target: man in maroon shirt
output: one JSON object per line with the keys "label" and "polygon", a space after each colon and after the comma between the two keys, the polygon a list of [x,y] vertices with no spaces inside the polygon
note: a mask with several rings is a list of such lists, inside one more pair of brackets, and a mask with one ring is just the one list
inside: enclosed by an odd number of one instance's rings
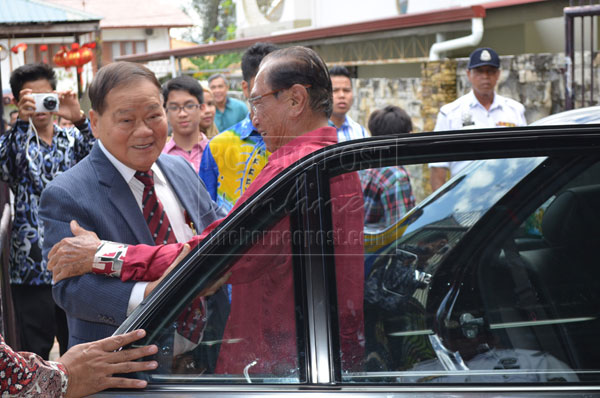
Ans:
{"label": "man in maroon shirt", "polygon": [[[221,348],[216,373],[241,374],[246,365],[258,358],[257,363],[250,369],[250,373],[292,374],[298,366],[291,252],[290,241],[268,238],[285,236],[290,230],[290,220],[287,214],[270,229],[264,243],[255,245],[230,269],[231,275],[228,281],[232,286],[231,312],[226,327],[224,340],[233,339],[240,340],[235,344],[224,344]],[[331,82],[326,65],[314,51],[303,47],[291,47],[270,53],[262,62],[249,100],[253,115],[253,123],[262,136],[268,149],[272,154],[263,170],[238,201],[232,212],[287,167],[303,157],[323,147],[337,143],[337,131],[327,125],[332,108],[332,93]],[[363,294],[364,258],[362,230],[364,214],[362,200],[361,186],[356,173],[348,173],[331,179],[331,193],[336,261],[336,274],[343,359],[345,369],[354,368],[361,362],[363,351]],[[67,238],[55,246],[49,255],[48,268],[54,272],[55,279],[60,279],[84,272],[108,273],[124,280],[155,280],[161,276],[182,249],[182,244],[157,246],[133,245],[125,248],[124,256],[109,271],[104,262],[101,267],[94,267],[94,262],[103,254],[96,252],[101,243],[93,235],[74,227],[75,238]],[[190,246],[194,246],[219,224],[221,219],[210,225],[203,233],[189,241]],[[270,261],[264,261],[264,254],[270,254]]]}

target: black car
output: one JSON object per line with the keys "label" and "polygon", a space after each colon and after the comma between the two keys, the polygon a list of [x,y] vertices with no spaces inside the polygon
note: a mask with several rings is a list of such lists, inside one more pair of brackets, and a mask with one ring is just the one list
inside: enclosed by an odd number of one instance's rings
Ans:
{"label": "black car", "polygon": [[[527,396],[600,397],[600,238],[600,126],[534,127],[382,137],[347,142],[320,150],[287,169],[232,214],[195,249],[132,314],[116,333],[142,328],[149,332],[143,344],[158,344],[159,370],[135,375],[150,382],[144,391],[109,391],[99,396],[317,396],[325,394],[382,397],[523,397]],[[252,325],[235,337],[210,332],[210,314],[202,341],[182,349],[175,336],[179,321],[198,294],[239,263],[251,257],[256,245],[263,245],[265,233],[288,217],[291,242],[283,251],[292,259],[293,286],[287,293],[295,331],[290,349],[297,357],[260,368],[262,357],[242,356],[227,359],[240,362],[240,373],[218,373],[218,358],[199,355],[202,347],[213,347],[217,357],[226,345],[240,344],[248,336],[269,325]],[[360,250],[351,258],[341,250],[330,192],[330,180],[361,170],[405,166],[426,171],[428,162],[471,160],[468,167],[392,223],[375,227],[366,225],[349,244]],[[352,310],[353,305],[361,322],[353,336],[359,346],[343,344],[348,331],[342,315]],[[340,300],[340,291],[357,288],[363,297],[361,305]],[[364,272],[344,276],[343,262],[350,260],[364,262]],[[278,272],[277,255],[254,259]],[[278,340],[274,337],[267,349],[277,351],[291,340]],[[281,305],[264,300],[265,312]],[[356,204],[362,200],[362,192],[356,192]],[[269,271],[260,278],[274,278]]]}

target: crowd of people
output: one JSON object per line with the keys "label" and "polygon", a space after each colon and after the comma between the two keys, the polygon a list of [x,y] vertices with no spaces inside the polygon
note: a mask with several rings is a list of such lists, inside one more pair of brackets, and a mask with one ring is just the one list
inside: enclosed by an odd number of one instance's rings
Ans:
{"label": "crowd of people", "polygon": [[[278,48],[271,43],[255,43],[242,56],[242,91],[248,103],[229,97],[227,77],[219,73],[208,78],[208,90],[190,76],[176,77],[161,85],[152,71],[139,64],[118,61],[100,68],[89,88],[91,108],[86,116],[74,92],[57,92],[53,68],[43,64],[24,65],[13,72],[10,81],[17,108],[11,128],[0,137],[0,175],[16,196],[10,254],[11,284],[16,311],[21,355],[0,342],[0,363],[29,376],[19,391],[24,392],[44,381],[49,396],[80,396],[108,387],[145,387],[145,382],[111,377],[114,372],[85,370],[74,365],[82,353],[97,352],[98,363],[115,368],[157,351],[155,346],[111,352],[142,336],[143,332],[107,338],[160,282],[168,270],[227,216],[289,165],[320,148],[340,142],[374,136],[407,134],[413,130],[410,116],[398,106],[387,106],[370,114],[367,130],[348,115],[353,103],[352,74],[343,66],[328,67],[314,51],[303,47]],[[240,359],[257,350],[266,358],[254,371],[277,372],[268,364],[287,360],[292,368],[297,360],[293,314],[293,278],[289,248],[266,244],[258,250],[279,255],[273,260],[281,271],[266,284],[259,277],[267,272],[270,263],[250,259],[235,265],[224,283],[193,302],[200,322],[191,328],[189,319],[183,320],[174,332],[174,356],[197,347],[200,339],[217,340],[246,335],[243,343],[227,346],[201,345],[209,372],[241,374]],[[393,225],[415,206],[409,173],[403,166],[389,166],[341,175],[330,180],[334,223],[346,232]],[[523,105],[494,93],[500,66],[499,56],[490,48],[479,48],[470,55],[467,74],[473,90],[440,110],[435,130],[454,130],[462,128],[525,125]],[[361,366],[363,290],[349,288],[364,278],[363,245],[343,245],[341,236],[333,245],[348,259],[339,273],[338,296],[342,348],[349,368]],[[432,188],[436,189],[465,164],[430,163]],[[34,94],[56,92],[61,103],[57,112],[36,112]],[[56,363],[47,361],[55,337],[59,343],[62,357]],[[127,367],[128,372],[156,368],[154,360]],[[290,229],[290,220],[284,217],[271,231]],[[18,392],[2,380],[0,391]],[[92,377],[102,378],[102,382],[83,388]],[[271,344],[272,336],[280,336],[277,348]],[[363,198],[359,206],[350,200],[358,196]],[[46,368],[55,378],[43,377]]]}

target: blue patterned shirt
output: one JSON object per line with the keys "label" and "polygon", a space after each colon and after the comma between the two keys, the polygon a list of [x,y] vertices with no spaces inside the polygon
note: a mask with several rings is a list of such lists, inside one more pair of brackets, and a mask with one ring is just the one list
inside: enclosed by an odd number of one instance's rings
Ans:
{"label": "blue patterned shirt", "polygon": [[370,136],[367,132],[363,126],[353,120],[346,114],[345,120],[341,127],[337,128],[330,119],[329,124],[332,127],[336,127],[338,136],[338,142],[342,142],[356,139],[365,138]]}
{"label": "blue patterned shirt", "polygon": [[12,130],[0,136],[0,178],[9,185],[15,197],[14,217],[11,236],[10,265],[10,278],[12,284],[34,285],[51,285],[51,273],[47,269],[42,254],[43,229],[38,220],[38,208],[41,194],[46,185],[58,174],[70,168],[89,153],[95,140],[92,135],[89,123],[80,131],[75,128],[62,129],[55,125],[52,146],[41,140],[36,140],[36,136],[28,122],[19,119]]}
{"label": "blue patterned shirt", "polygon": [[254,180],[266,164],[269,153],[266,149],[262,136],[256,131],[251,121],[249,114],[245,118],[225,131],[212,138],[204,150],[201,161],[199,174],[204,182],[211,197],[220,207],[229,212],[243,193]]}

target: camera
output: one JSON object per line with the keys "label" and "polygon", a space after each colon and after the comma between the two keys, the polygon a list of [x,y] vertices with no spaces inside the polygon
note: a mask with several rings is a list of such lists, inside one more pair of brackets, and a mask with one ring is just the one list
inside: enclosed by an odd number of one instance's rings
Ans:
{"label": "camera", "polygon": [[53,93],[38,93],[36,94],[31,94],[34,98],[35,104],[36,105],[35,112],[57,112],[59,108],[59,102],[58,95]]}

